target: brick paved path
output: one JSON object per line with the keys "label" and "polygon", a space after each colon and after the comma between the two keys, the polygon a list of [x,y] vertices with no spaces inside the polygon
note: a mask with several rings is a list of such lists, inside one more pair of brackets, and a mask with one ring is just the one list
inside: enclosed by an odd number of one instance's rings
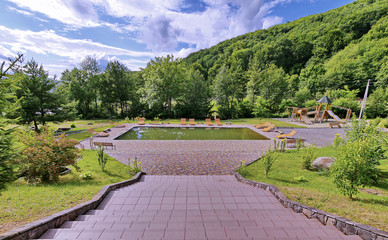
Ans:
{"label": "brick paved path", "polygon": [[74,221],[65,222],[59,229],[51,229],[41,236],[42,239],[158,239],[180,240],[187,239],[199,240],[204,239],[285,239],[309,240],[338,239],[361,239],[356,236],[346,236],[332,226],[324,226],[316,220],[308,219],[304,216],[282,206],[273,196],[270,192],[237,182],[234,176],[144,176],[140,183],[111,192],[96,210],[89,211],[86,215],[81,215]]}
{"label": "brick paved path", "polygon": [[[106,138],[96,137],[92,139],[96,142],[111,142],[116,146],[116,150],[107,149],[106,152],[112,157],[128,165],[128,159],[134,159],[135,157],[142,162],[142,170],[148,174],[175,175],[190,175],[229,174],[237,169],[240,165],[242,161],[249,163],[259,158],[262,152],[267,150],[272,141],[268,140],[267,141],[249,140],[244,141],[236,140],[204,140],[200,141],[192,140],[183,140],[179,141],[167,140],[115,140],[115,138],[126,132],[131,128],[137,125],[131,124],[126,124],[126,128],[114,128],[109,132],[110,136]],[[250,126],[251,129],[260,133],[268,137],[274,137],[278,133],[265,133]],[[82,141],[82,144],[89,149],[89,139]],[[249,127],[246,125],[222,126],[225,127]],[[176,127],[180,125],[169,124],[170,127]]]}

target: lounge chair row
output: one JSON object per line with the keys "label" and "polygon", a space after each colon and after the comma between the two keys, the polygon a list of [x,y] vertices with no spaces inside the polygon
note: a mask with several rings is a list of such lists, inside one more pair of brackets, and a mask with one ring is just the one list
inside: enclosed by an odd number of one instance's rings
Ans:
{"label": "lounge chair row", "polygon": [[[205,119],[206,125],[210,126],[214,125],[213,124],[210,118],[206,118],[208,119]],[[194,118],[190,118],[189,121],[189,125],[196,125],[195,120]],[[220,126],[224,125],[220,122],[220,119],[216,118],[215,121],[215,125]],[[182,125],[186,125],[186,118],[181,118],[181,120],[180,124]]]}

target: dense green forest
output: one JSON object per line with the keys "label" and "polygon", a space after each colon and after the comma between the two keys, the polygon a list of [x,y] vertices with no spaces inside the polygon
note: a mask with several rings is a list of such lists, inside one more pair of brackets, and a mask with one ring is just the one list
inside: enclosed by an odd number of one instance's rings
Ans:
{"label": "dense green forest", "polygon": [[[20,122],[37,124],[50,120],[58,120],[81,118],[101,118],[134,117],[161,118],[184,117],[204,118],[215,114],[224,119],[244,117],[269,117],[280,116],[288,106],[315,106],[316,100],[326,94],[334,100],[334,105],[350,108],[356,113],[360,110],[359,100],[363,96],[368,78],[371,82],[366,112],[368,117],[387,117],[388,113],[388,0],[360,0],[325,13],[305,17],[295,21],[246,34],[220,43],[213,47],[196,52],[183,59],[175,58],[171,56],[156,58],[150,61],[145,68],[137,72],[130,72],[125,65],[117,61],[109,62],[105,69],[101,69],[96,59],[87,56],[76,68],[65,70],[58,79],[50,79],[47,71],[33,59],[25,62],[21,60],[13,66],[13,74],[7,77],[18,79],[18,87],[10,101],[20,100],[19,107],[12,117],[18,118]],[[339,109],[339,116],[346,114]]]}

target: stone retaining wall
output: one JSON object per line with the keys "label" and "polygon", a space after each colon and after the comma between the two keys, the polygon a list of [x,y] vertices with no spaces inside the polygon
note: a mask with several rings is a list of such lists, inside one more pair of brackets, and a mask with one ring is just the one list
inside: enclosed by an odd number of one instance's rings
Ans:
{"label": "stone retaining wall", "polygon": [[356,235],[360,236],[363,240],[388,240],[388,232],[383,231],[370,226],[358,223],[342,217],[331,214],[291,200],[286,197],[276,186],[270,184],[262,183],[250,180],[244,178],[239,174],[235,172],[235,178],[239,181],[255,187],[261,188],[269,191],[273,194],[284,207],[288,208],[292,208],[293,212],[302,213],[308,218],[315,218],[319,220],[322,224],[327,225],[333,225],[342,232],[347,235]]}
{"label": "stone retaining wall", "polygon": [[0,240],[11,240],[31,239],[38,238],[46,231],[51,228],[57,228],[61,226],[65,221],[71,221],[75,219],[80,215],[84,214],[90,210],[93,210],[98,207],[98,206],[109,192],[135,183],[139,181],[142,175],[146,174],[139,171],[132,179],[125,181],[105,186],[94,196],[92,200],[86,202],[76,206],[54,214],[50,216],[36,221],[25,225],[25,226],[7,232],[0,235]]}

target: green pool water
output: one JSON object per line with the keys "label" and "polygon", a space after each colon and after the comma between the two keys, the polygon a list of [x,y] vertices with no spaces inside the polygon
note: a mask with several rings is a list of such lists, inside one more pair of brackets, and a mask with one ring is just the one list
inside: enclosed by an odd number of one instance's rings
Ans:
{"label": "green pool water", "polygon": [[269,139],[258,133],[248,128],[210,128],[200,127],[192,128],[188,127],[184,128],[172,127],[135,127],[130,130],[124,134],[116,138],[115,140],[269,140]]}

